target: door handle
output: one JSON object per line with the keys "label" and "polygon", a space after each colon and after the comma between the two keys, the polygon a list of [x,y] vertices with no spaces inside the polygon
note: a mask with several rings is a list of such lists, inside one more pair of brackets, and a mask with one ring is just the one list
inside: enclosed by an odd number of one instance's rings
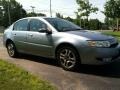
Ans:
{"label": "door handle", "polygon": [[33,35],[34,34],[30,34],[28,35],[32,37]]}
{"label": "door handle", "polygon": [[15,36],[16,36],[16,33],[12,34]]}

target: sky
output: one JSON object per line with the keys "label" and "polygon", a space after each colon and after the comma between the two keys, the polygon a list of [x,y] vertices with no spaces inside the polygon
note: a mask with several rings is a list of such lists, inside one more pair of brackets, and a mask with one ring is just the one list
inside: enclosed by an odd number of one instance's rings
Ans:
{"label": "sky", "polygon": [[[76,0],[51,0],[52,4],[52,8],[53,16],[55,16],[55,13],[60,13],[65,16],[69,16],[73,18],[75,18],[75,11],[77,11],[78,7],[77,2],[76,4]],[[22,4],[24,9],[28,12],[31,12],[32,11],[31,6],[34,6],[35,8],[35,12],[39,12],[44,13],[48,16],[50,16],[49,11],[49,6],[50,0],[15,0],[17,1],[21,4]],[[96,18],[103,22],[105,17],[104,14],[103,14],[100,12],[104,10],[104,5],[106,1],[107,0],[89,0],[91,4],[94,4],[92,5],[99,8],[99,12],[98,10],[97,14],[91,14],[89,18],[96,19]]]}

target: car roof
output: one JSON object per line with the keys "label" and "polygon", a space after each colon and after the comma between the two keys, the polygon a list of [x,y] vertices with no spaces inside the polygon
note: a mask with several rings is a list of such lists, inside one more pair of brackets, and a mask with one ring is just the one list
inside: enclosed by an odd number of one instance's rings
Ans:
{"label": "car roof", "polygon": [[55,17],[46,17],[42,16],[44,17],[38,16],[36,17],[30,17],[20,18],[22,19],[26,19],[33,18],[40,19],[51,18],[57,18]]}
{"label": "car roof", "polygon": [[28,17],[22,18],[18,20],[15,22],[13,23],[15,23],[21,20],[26,19],[37,19],[44,20],[46,18],[57,18],[55,17],[46,17],[42,16],[44,17],[40,16],[35,16],[37,17]]}

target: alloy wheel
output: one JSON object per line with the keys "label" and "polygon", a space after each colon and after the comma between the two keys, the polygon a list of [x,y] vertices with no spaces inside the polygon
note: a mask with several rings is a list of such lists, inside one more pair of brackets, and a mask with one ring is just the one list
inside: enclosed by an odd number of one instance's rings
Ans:
{"label": "alloy wheel", "polygon": [[61,65],[67,69],[70,69],[74,67],[76,63],[76,56],[74,52],[70,49],[66,48],[66,49],[61,50],[59,56],[59,58]]}

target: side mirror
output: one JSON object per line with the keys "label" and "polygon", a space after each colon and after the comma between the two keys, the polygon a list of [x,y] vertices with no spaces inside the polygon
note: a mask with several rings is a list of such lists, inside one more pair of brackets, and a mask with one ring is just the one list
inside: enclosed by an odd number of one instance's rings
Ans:
{"label": "side mirror", "polygon": [[48,30],[47,28],[46,33],[48,34],[52,34],[52,30]]}
{"label": "side mirror", "polygon": [[44,28],[41,28],[37,31],[39,32],[44,33],[48,30]]}
{"label": "side mirror", "polygon": [[52,34],[52,31],[45,28],[41,28],[37,31],[43,33]]}

